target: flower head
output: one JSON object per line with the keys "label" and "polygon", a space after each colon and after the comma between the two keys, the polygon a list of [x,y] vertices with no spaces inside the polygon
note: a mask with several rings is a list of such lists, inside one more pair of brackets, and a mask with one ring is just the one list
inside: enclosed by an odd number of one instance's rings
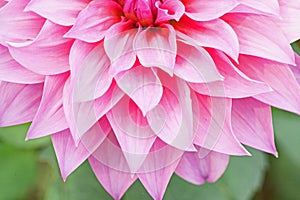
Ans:
{"label": "flower head", "polygon": [[139,179],[154,199],[162,199],[169,180],[174,172],[188,181],[197,184],[216,181],[226,169],[230,155],[250,155],[242,144],[276,155],[270,105],[300,114],[300,103],[299,71],[295,65],[295,58],[299,59],[292,51],[290,43],[300,38],[300,0],[294,0],[75,0],[71,2],[67,0],[0,0],[0,94],[0,126],[8,126],[33,121],[26,137],[30,139],[50,135],[57,157],[63,180],[87,159],[101,184],[115,199],[119,199],[135,180]]}

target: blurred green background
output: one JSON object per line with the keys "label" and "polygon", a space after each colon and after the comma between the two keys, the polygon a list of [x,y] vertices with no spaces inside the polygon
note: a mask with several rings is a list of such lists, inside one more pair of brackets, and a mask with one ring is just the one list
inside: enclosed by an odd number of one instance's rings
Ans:
{"label": "blurred green background", "polygon": [[[187,200],[191,199],[212,200],[265,200],[269,199],[276,200],[295,200],[300,199],[300,117],[294,114],[279,110],[273,108],[273,121],[275,132],[276,143],[279,154],[279,158],[248,148],[253,155],[252,157],[231,157],[230,163],[225,173],[220,180],[213,184],[207,184],[200,186],[196,186],[186,182],[175,175],[172,177],[164,198],[166,200]],[[66,182],[62,181],[52,145],[49,137],[25,142],[24,140],[29,124],[25,124],[17,126],[5,128],[0,128],[0,200],[106,200],[111,198],[105,191],[96,179],[87,162],[82,165],[68,178]],[[128,191],[123,198],[124,200],[145,199],[151,199],[151,198],[138,180]],[[300,42],[293,44],[293,48],[300,53]]]}

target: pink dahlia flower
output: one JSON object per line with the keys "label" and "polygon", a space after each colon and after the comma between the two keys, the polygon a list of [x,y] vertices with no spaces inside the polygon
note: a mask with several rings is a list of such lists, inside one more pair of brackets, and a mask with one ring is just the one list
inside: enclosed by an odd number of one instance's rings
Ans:
{"label": "pink dahlia flower", "polygon": [[276,155],[270,106],[300,114],[300,103],[299,70],[296,66],[296,57],[291,48],[290,43],[300,38],[300,0],[72,0],[0,0],[0,126],[9,126],[33,121],[26,139],[30,139],[51,135],[63,180],[87,159],[99,181],[114,199],[119,199],[135,180],[139,179],[153,199],[162,199],[169,180],[174,172],[189,182],[196,184],[216,181],[223,173],[228,163],[230,155],[250,155],[242,144]]}

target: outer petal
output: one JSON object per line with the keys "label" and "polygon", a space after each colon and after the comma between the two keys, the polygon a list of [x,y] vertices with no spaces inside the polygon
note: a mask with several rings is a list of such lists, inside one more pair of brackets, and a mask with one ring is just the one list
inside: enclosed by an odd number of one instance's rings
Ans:
{"label": "outer petal", "polygon": [[115,79],[119,87],[136,103],[141,110],[144,116],[145,116],[147,112],[154,108],[159,102],[162,96],[163,90],[162,85],[157,75],[150,68],[146,68],[142,66],[138,66],[123,73],[121,73],[115,77]]}
{"label": "outer petal", "polygon": [[214,62],[210,56],[207,51],[200,47],[196,47],[185,43],[178,40],[177,45],[178,49],[177,54],[175,67],[174,72],[177,76],[189,82],[194,82],[199,83],[203,82],[205,83],[224,79],[219,73]]}
{"label": "outer petal", "polygon": [[28,70],[15,61],[11,56],[9,52],[7,47],[3,46],[0,43],[0,80],[5,81],[17,83],[26,84],[30,84],[39,83],[44,81],[44,76],[35,73],[29,70]]}
{"label": "outer petal", "polygon": [[120,5],[116,2],[112,0],[102,0],[98,1],[92,1],[85,9],[81,11],[74,25],[70,30],[65,36],[68,37],[74,38],[85,41],[90,43],[100,41],[104,36],[107,29],[113,25],[121,20],[122,9]]}
{"label": "outer petal", "polygon": [[73,40],[63,38],[64,33],[68,30],[68,28],[56,25],[49,21],[47,21],[39,34],[36,39],[29,44],[24,44],[24,47],[19,47],[9,46],[9,50],[11,54],[14,59],[25,67],[37,73],[45,75],[49,75],[58,74],[69,70],[69,64],[68,59],[69,53]]}
{"label": "outer petal", "polygon": [[223,97],[236,98],[240,98],[247,97],[263,93],[273,91],[268,85],[263,82],[251,79],[248,77],[236,67],[232,63],[223,53],[215,50],[211,50],[209,51],[212,56],[217,67],[220,72],[224,77],[224,81],[217,81],[209,83],[202,84],[198,84],[190,83],[191,88],[197,92],[203,94],[211,96]]}
{"label": "outer petal", "polygon": [[107,116],[113,129],[116,136],[130,168],[131,173],[136,173],[139,169],[146,157],[150,149],[156,138],[156,136],[147,123],[146,119],[143,117],[141,112],[135,104],[127,97],[123,97],[123,99],[114,106],[110,112],[108,112]]}
{"label": "outer petal", "polygon": [[282,18],[282,20],[280,23],[282,29],[289,40],[291,42],[293,42],[299,39],[300,39],[300,25],[299,27],[300,21],[300,11],[299,13],[300,7],[300,1],[298,0],[292,0],[294,1],[286,0],[279,0],[280,8],[280,14]]}
{"label": "outer petal", "polygon": [[1,81],[0,84],[0,127],[9,126],[20,124],[28,122],[32,120],[38,108],[41,98],[42,94],[42,90],[43,84],[34,84],[30,85],[10,83]]}
{"label": "outer petal", "polygon": [[[194,119],[194,123],[196,134],[194,144],[205,148],[206,149],[216,151],[224,154],[235,155],[250,155],[247,151],[240,143],[237,139],[232,130],[231,121],[231,99],[219,98],[204,96],[197,94],[193,97]],[[205,150],[203,154],[206,154]]]}
{"label": "outer petal", "polygon": [[30,127],[26,138],[29,139],[41,137],[61,131],[67,129],[68,127],[67,121],[66,121],[63,109],[63,90],[65,83],[69,76],[69,73],[64,73],[64,74],[53,76],[47,76],[45,81],[41,103],[37,112]]}
{"label": "outer petal", "polygon": [[104,140],[106,136],[110,130],[110,127],[108,123],[106,118],[103,118],[90,129],[77,146],[75,144],[71,134],[68,129],[57,133],[51,136],[53,145],[55,150],[61,172],[62,177],[65,181],[67,177],[70,174],[81,164],[91,155]]}
{"label": "outer petal", "polygon": [[86,7],[91,0],[71,0],[73,1],[67,0],[31,0],[29,4],[26,7],[27,12],[29,10],[34,12],[47,19],[48,19],[57,24],[65,26],[69,26],[74,24],[77,17],[79,13],[82,9]]}
{"label": "outer petal", "polygon": [[248,145],[254,148],[271,153],[277,156],[277,153],[274,141],[271,110],[269,105],[263,103],[256,100],[252,98],[246,98],[244,99],[239,99],[233,100],[232,109],[232,124],[233,130],[239,141],[246,145]]}
{"label": "outer petal", "polygon": [[23,11],[26,5],[28,4],[29,0],[11,0],[4,6],[0,10],[0,22],[1,26],[0,33],[0,42],[6,41],[15,42],[23,42],[34,39],[37,35],[44,24],[45,20],[36,14],[31,12],[25,12]]}
{"label": "outer petal", "polygon": [[[224,172],[229,162],[229,155],[224,154],[209,150],[198,148],[198,152],[188,152],[184,153],[180,162],[176,169],[176,174],[177,174],[184,179],[194,184],[200,184],[198,185],[204,184],[206,180],[209,182],[213,182],[217,181]],[[206,156],[199,155],[200,151],[206,151]]]}
{"label": "outer petal", "polygon": [[172,28],[168,27],[169,28],[149,28],[137,34],[136,39],[134,43],[134,49],[137,53],[137,55],[141,64],[146,67],[158,67],[162,69],[171,75],[173,74],[173,72],[177,50],[176,43],[176,36],[175,32]]}
{"label": "outer petal", "polygon": [[241,71],[251,78],[257,80],[264,82],[270,86],[274,91],[254,96],[257,99],[267,104],[283,109],[300,114],[300,90],[299,85],[296,80],[288,64],[287,65],[262,59],[256,57],[248,56],[240,56],[240,63],[239,67]]}
{"label": "outer petal", "polygon": [[278,0],[239,0],[237,1],[241,4],[230,12],[239,12],[259,14],[270,15],[274,15],[278,16],[279,14],[279,5]]}
{"label": "outer petal", "polygon": [[132,183],[136,180],[136,176],[130,174],[126,160],[118,144],[113,132],[112,131],[100,146],[93,154],[89,159],[90,164],[96,176],[101,184],[108,192],[113,198],[119,200],[127,190]]}
{"label": "outer petal", "polygon": [[[224,18],[233,28],[238,36],[239,40],[240,48],[240,53],[250,55],[256,56],[284,63],[290,64],[294,64],[294,54],[289,42],[286,38],[282,31],[276,23],[270,19],[270,18],[258,15],[232,14],[224,16]],[[272,49],[272,51],[269,50]]]}
{"label": "outer petal", "polygon": [[219,0],[182,0],[185,5],[185,11],[186,15],[193,19],[197,21],[207,21],[219,18],[220,17],[228,12],[238,5],[237,1],[235,0],[228,0],[220,2]]}
{"label": "outer petal", "polygon": [[[209,47],[220,50],[224,52],[235,60],[239,59],[238,58],[239,52],[239,43],[238,38],[236,34],[232,28],[227,23],[220,19],[217,19],[205,22],[197,22],[192,20],[185,16],[183,16],[179,22],[174,24],[176,30],[188,36],[193,39],[196,44],[200,46]],[[178,36],[181,37],[180,33]]]}

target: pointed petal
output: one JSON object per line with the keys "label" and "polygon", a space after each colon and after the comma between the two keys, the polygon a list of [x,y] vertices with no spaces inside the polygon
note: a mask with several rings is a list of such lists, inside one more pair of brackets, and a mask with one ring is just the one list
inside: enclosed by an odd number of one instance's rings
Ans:
{"label": "pointed petal", "polygon": [[65,83],[69,76],[69,73],[59,74],[61,75],[51,76],[47,76],[45,80],[42,99],[38,110],[29,129],[26,139],[30,139],[37,138],[41,137],[61,131],[67,129],[68,127],[67,121],[66,121],[63,109],[63,90]]}
{"label": "pointed petal", "polygon": [[[166,189],[170,179],[178,164],[180,159],[179,158],[181,157],[177,157],[177,159],[171,160],[173,161],[169,163],[165,163],[168,165],[161,166],[161,165],[164,161],[161,160],[169,157],[166,157],[172,155],[172,150],[174,149],[169,149],[168,151],[162,152],[165,148],[169,148],[167,144],[166,146],[161,141],[157,140],[154,144],[152,148],[152,153],[148,155],[148,156],[143,167],[145,167],[146,168],[142,171],[146,172],[137,174],[141,182],[150,195],[154,198],[152,199],[162,200]],[[176,155],[178,150],[174,150],[174,151]],[[151,169],[153,170],[146,171],[145,169]]]}
{"label": "pointed petal", "polygon": [[185,14],[192,19],[196,20],[197,21],[207,21],[215,19],[220,17],[228,12],[238,5],[236,0],[230,0],[222,1],[222,3],[221,4],[219,0],[186,0],[182,1],[187,3],[185,3]]}
{"label": "pointed petal", "polygon": [[73,0],[71,4],[69,0],[31,0],[27,6],[26,7],[26,11],[32,11],[47,19],[48,19],[57,24],[64,26],[69,26],[74,24],[79,13],[82,9],[86,7],[90,0]]}
{"label": "pointed petal", "polygon": [[280,8],[280,14],[282,21],[281,19],[280,25],[282,29],[287,37],[290,43],[291,43],[299,39],[300,39],[300,25],[299,27],[300,19],[300,11],[299,13],[300,7],[300,1],[298,0],[292,0],[294,1],[286,0],[279,0]]}
{"label": "pointed petal", "polygon": [[177,53],[176,62],[174,70],[174,74],[183,79],[189,82],[194,82],[199,83],[203,82],[205,83],[224,79],[219,73],[214,62],[206,50],[200,47],[192,46],[178,40],[177,45],[178,50]]}
{"label": "pointed petal", "polygon": [[[256,56],[284,63],[290,64],[294,64],[294,54],[292,49],[288,41],[280,28],[274,21],[270,20],[270,18],[259,15],[230,14],[223,18],[230,24],[238,36],[239,40],[240,48],[240,53],[243,54]],[[272,51],[269,50],[272,49]]]}
{"label": "pointed petal", "polygon": [[114,134],[112,131],[109,135],[100,146],[93,154],[89,159],[90,164],[97,178],[101,184],[112,197],[119,200],[124,194],[133,182],[136,180],[136,176],[129,173],[127,163],[121,150],[117,143],[116,138],[112,135]]}
{"label": "pointed petal", "polygon": [[272,91],[272,90],[268,85],[263,82],[251,79],[248,77],[236,67],[232,63],[222,52],[213,50],[209,51],[218,69],[224,78],[224,81],[217,81],[209,83],[201,84],[190,83],[191,88],[197,92],[201,94],[205,94],[205,95],[221,97],[238,98],[248,97],[259,94]]}
{"label": "pointed petal", "polygon": [[137,55],[141,64],[146,67],[158,67],[162,69],[171,75],[173,74],[173,70],[174,68],[177,51],[176,42],[176,35],[174,29],[169,27],[165,28],[148,28],[145,30],[138,33],[134,42],[134,49],[137,53]]}
{"label": "pointed petal", "polygon": [[52,135],[51,137],[54,148],[60,169],[62,177],[64,180],[79,166],[91,155],[104,140],[106,136],[110,130],[106,124],[102,125],[101,123],[108,123],[107,120],[103,121],[98,123],[97,123],[90,129],[77,146],[75,144],[72,136],[69,129],[62,131]]}
{"label": "pointed petal", "polygon": [[[176,174],[188,181],[194,184],[202,185],[206,181],[210,182],[214,182],[218,180],[224,172],[229,162],[229,155],[224,154],[209,150],[205,149],[198,148],[198,152],[188,152],[184,153],[180,162],[176,169]],[[200,150],[201,152],[206,151],[204,156],[200,155]]]}
{"label": "pointed petal", "polygon": [[248,151],[243,147],[237,139],[232,130],[231,121],[231,99],[210,97],[198,94],[192,96],[193,101],[194,115],[194,123],[196,134],[194,144],[206,148],[206,149],[216,151],[220,153],[232,155],[249,155]]}
{"label": "pointed petal", "polygon": [[241,12],[259,14],[270,15],[279,16],[280,9],[279,6],[278,0],[239,0],[237,1],[241,4],[230,12]]}
{"label": "pointed petal", "polygon": [[156,138],[156,136],[147,123],[146,118],[142,116],[141,112],[135,104],[127,97],[123,97],[123,99],[114,106],[111,111],[107,113],[107,117],[113,129],[127,161],[132,173],[138,172],[137,171],[145,159],[150,149]]}
{"label": "pointed petal", "polygon": [[137,67],[121,73],[116,76],[115,79],[119,87],[136,103],[141,110],[144,116],[145,116],[147,112],[154,108],[159,102],[162,96],[163,90],[161,83],[159,79],[155,73],[150,68],[146,68],[142,66],[137,66]]}
{"label": "pointed petal", "polygon": [[29,84],[40,83],[44,81],[45,77],[41,75],[35,73],[25,68],[15,61],[11,56],[9,52],[7,47],[3,46],[0,43],[0,80],[4,81],[17,83],[24,84]]}
{"label": "pointed petal", "polygon": [[1,26],[0,33],[0,41],[21,42],[25,42],[25,41],[34,39],[37,35],[42,27],[45,21],[45,19],[32,12],[23,12],[24,8],[28,4],[29,0],[10,0],[6,5],[1,8],[0,13],[0,22]]}
{"label": "pointed petal", "polygon": [[247,98],[243,99],[239,99],[233,100],[232,105],[232,124],[233,130],[238,140],[244,144],[252,147],[276,155],[278,154],[275,147],[273,130],[272,121],[271,109],[269,105],[263,103],[256,100],[252,98]]}
{"label": "pointed petal", "polygon": [[210,48],[218,49],[229,55],[232,59],[237,60],[239,53],[239,43],[238,38],[232,27],[221,19],[217,19],[209,21],[203,22],[198,22],[190,19],[184,15],[179,22],[174,24],[176,30],[179,37],[182,35],[177,32],[182,33],[193,39],[196,44],[200,46],[207,47],[212,47]]}
{"label": "pointed petal", "polygon": [[41,98],[42,94],[43,84],[34,84],[30,85],[10,83],[2,81],[2,83],[0,80],[0,127],[9,126],[20,124],[28,122],[32,120],[38,108]]}
{"label": "pointed petal", "polygon": [[36,39],[29,44],[22,47],[9,46],[9,50],[13,58],[22,65],[30,70],[43,75],[49,75],[58,74],[69,70],[69,64],[68,59],[69,53],[73,40],[62,38],[64,34],[69,28],[56,25],[49,21],[47,21],[39,34]]}
{"label": "pointed petal", "polygon": [[106,31],[110,27],[121,20],[122,8],[117,2],[113,1],[105,1],[93,1],[84,9],[80,12],[75,23],[70,30],[65,36],[78,39],[90,43],[97,42],[103,39]]}
{"label": "pointed petal", "polygon": [[111,65],[109,71],[112,76],[114,76],[120,72],[126,70],[130,69],[134,64],[136,60],[136,53],[133,49],[133,43],[138,30],[133,28],[133,21],[128,21],[126,22],[121,22],[114,25],[110,27],[107,31],[105,35],[104,41],[104,45],[105,51],[111,62]]}
{"label": "pointed petal", "polygon": [[163,84],[164,88],[164,93],[162,98],[160,102],[157,107],[150,111],[147,115],[147,119],[152,129],[161,140],[168,144],[181,150],[192,150],[191,147],[193,142],[194,136],[192,117],[192,103],[190,97],[190,90],[185,82],[179,79],[172,78],[166,74],[159,74]]}
{"label": "pointed petal", "polygon": [[287,65],[262,59],[256,57],[246,56],[240,56],[240,63],[239,67],[241,71],[251,78],[260,81],[264,82],[270,86],[274,90],[271,92],[253,96],[257,99],[267,104],[286,110],[300,114],[300,95],[300,88],[291,70],[289,65]]}

